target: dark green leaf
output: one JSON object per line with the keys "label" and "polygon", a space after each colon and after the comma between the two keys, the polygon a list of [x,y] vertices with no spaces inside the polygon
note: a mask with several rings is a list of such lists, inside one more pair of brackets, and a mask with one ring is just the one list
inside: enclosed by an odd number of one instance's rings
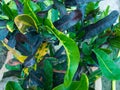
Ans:
{"label": "dark green leaf", "polygon": [[106,76],[108,79],[113,80],[115,79],[116,80],[120,79],[120,70],[119,66],[116,65],[118,64],[114,64],[116,63],[112,60],[111,59],[105,52],[99,49],[93,49],[93,51],[96,55],[100,66],[100,68],[104,76]]}
{"label": "dark green leaf", "polygon": [[79,50],[75,42],[70,38],[69,38],[55,28],[52,23],[48,20],[47,21],[46,19],[45,24],[49,26],[46,26],[47,30],[54,34],[62,44],[64,47],[66,51],[68,59],[68,64],[67,71],[64,78],[64,85],[67,87],[71,84],[72,80],[77,69],[80,61],[80,55]]}
{"label": "dark green leaf", "polygon": [[44,89],[47,90],[51,90],[52,89],[53,79],[53,71],[51,63],[46,59],[45,61],[44,59],[44,70],[46,81],[45,79],[44,85]]}
{"label": "dark green leaf", "polygon": [[2,7],[3,12],[10,18],[8,19],[12,19],[13,20],[16,15],[17,14],[14,14],[12,10],[11,10],[7,4],[3,4]]}
{"label": "dark green leaf", "polygon": [[15,66],[7,64],[4,66],[9,70],[20,70],[21,69],[21,65],[20,64],[18,65],[13,65]]}
{"label": "dark green leaf", "polygon": [[80,20],[81,20],[82,16],[82,15],[81,11],[77,10],[76,10],[72,12],[68,15],[65,15],[60,19],[59,20],[54,22],[54,26],[58,29],[61,30],[65,30],[73,26]]}
{"label": "dark green leaf", "polygon": [[35,13],[35,10],[38,9],[39,6],[34,3],[30,0],[24,0],[24,13],[30,15],[35,21],[37,25],[39,25],[39,21]]}
{"label": "dark green leaf", "polygon": [[73,81],[69,87],[67,88],[63,85],[65,84],[62,84],[54,88],[53,90],[88,90],[89,84],[87,76],[84,74],[82,74],[80,81]]}
{"label": "dark green leaf", "polygon": [[92,24],[84,28],[84,29],[86,32],[85,37],[84,35],[84,39],[88,39],[97,35],[101,33],[105,30],[113,25],[117,19],[119,14],[118,11],[112,11],[110,14],[101,20],[97,22],[94,24]]}
{"label": "dark green leaf", "polygon": [[110,39],[109,38],[109,42],[111,46],[118,48],[120,48],[120,37],[115,37]]}
{"label": "dark green leaf", "polygon": [[13,81],[9,81],[8,83],[7,81],[7,84],[5,88],[5,90],[23,90],[19,83]]}
{"label": "dark green leaf", "polygon": [[83,42],[82,47],[82,52],[86,55],[90,55],[91,53],[91,47],[85,42]]}

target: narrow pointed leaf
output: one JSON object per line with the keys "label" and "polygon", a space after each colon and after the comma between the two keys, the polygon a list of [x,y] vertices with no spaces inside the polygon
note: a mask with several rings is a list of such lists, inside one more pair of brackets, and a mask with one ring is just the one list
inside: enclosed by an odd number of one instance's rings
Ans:
{"label": "narrow pointed leaf", "polygon": [[99,65],[103,75],[107,77],[108,79],[112,80],[116,80],[120,79],[120,69],[118,65],[116,64],[115,63],[108,55],[109,54],[107,54],[103,51],[99,49],[93,49],[93,51],[96,55],[98,60]]}
{"label": "narrow pointed leaf", "polygon": [[86,33],[84,37],[84,39],[88,39],[97,35],[101,33],[105,30],[110,27],[115,23],[117,19],[119,14],[118,11],[112,11],[110,14],[101,20],[97,22],[94,24],[92,24],[84,28],[84,29]]}
{"label": "narrow pointed leaf", "polygon": [[10,51],[11,51],[11,52],[22,64],[24,62],[27,57],[28,56],[24,56],[19,53],[14,49],[10,47],[6,44],[3,42],[2,42],[5,47]]}
{"label": "narrow pointed leaf", "polygon": [[81,11],[77,10],[74,11],[67,15],[65,15],[60,19],[59,20],[54,22],[54,25],[57,29],[61,30],[65,30],[73,26],[80,20],[81,20],[82,16],[82,15]]}
{"label": "narrow pointed leaf", "polygon": [[[32,2],[31,4],[31,0],[24,0],[24,9],[23,7],[24,11],[23,9],[24,13],[29,15],[34,19],[38,26],[39,22],[39,21],[34,11],[35,7],[34,9],[34,5],[31,6]],[[36,6],[36,8],[37,8],[37,7]]]}
{"label": "narrow pointed leaf", "polygon": [[33,27],[36,28],[37,32],[38,30],[38,28],[36,23],[32,17],[26,14],[21,14],[23,15],[17,15],[19,16],[15,17],[14,21],[16,25],[20,31],[22,33],[28,32],[27,31],[28,26],[29,27]]}
{"label": "narrow pointed leaf", "polygon": [[72,80],[77,69],[80,61],[80,53],[78,48],[75,42],[70,38],[69,38],[55,28],[52,23],[48,20],[47,21],[46,19],[45,24],[49,26],[46,26],[47,30],[54,34],[59,40],[61,42],[65,49],[67,54],[68,62],[67,61],[68,64],[67,71],[64,78],[64,84],[66,87],[70,85],[72,82]]}

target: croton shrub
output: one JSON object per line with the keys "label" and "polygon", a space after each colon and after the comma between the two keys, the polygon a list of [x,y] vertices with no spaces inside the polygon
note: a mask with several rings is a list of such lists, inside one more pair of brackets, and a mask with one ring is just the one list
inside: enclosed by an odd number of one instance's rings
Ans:
{"label": "croton shrub", "polygon": [[[18,77],[18,82],[13,81],[9,81],[5,86],[5,90],[93,90],[95,81],[100,77],[103,76],[111,80],[120,80],[120,59],[119,55],[120,41],[120,31],[119,14],[116,10],[109,12],[109,6],[103,11],[99,11],[99,4],[100,0],[0,0],[0,38],[2,45],[12,53],[14,57],[5,66],[9,71],[5,72],[3,78],[11,76],[15,76]],[[98,69],[94,70],[91,68],[95,67]]]}

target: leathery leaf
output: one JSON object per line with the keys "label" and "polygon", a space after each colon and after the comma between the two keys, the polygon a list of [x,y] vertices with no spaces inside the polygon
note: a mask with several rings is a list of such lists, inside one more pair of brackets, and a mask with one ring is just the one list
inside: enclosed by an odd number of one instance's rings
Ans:
{"label": "leathery leaf", "polygon": [[107,77],[108,79],[112,80],[116,80],[120,79],[120,67],[116,64],[115,63],[105,52],[99,49],[93,49],[93,51],[96,55],[98,60],[99,65],[103,75]]}
{"label": "leathery leaf", "polygon": [[30,27],[34,27],[38,32],[38,28],[36,23],[32,17],[26,14],[21,14],[23,15],[19,15],[15,17],[14,21],[16,25],[20,31],[22,33],[23,33],[27,32],[27,28]]}
{"label": "leathery leaf", "polygon": [[78,65],[80,61],[80,53],[78,48],[75,42],[70,38],[65,35],[61,32],[56,29],[52,23],[52,22],[47,19],[46,18],[45,23],[47,30],[54,34],[58,39],[64,47],[66,51],[68,61],[67,59],[67,61],[68,65],[66,66],[68,66],[67,69],[64,79],[64,83],[65,87],[68,87],[72,82],[72,80],[76,71],[78,67]]}

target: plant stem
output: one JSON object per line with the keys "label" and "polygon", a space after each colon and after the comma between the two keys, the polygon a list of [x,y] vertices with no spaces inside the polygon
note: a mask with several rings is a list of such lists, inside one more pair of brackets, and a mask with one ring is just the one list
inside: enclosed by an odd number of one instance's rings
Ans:
{"label": "plant stem", "polygon": [[112,80],[112,90],[116,90],[116,80]]}

